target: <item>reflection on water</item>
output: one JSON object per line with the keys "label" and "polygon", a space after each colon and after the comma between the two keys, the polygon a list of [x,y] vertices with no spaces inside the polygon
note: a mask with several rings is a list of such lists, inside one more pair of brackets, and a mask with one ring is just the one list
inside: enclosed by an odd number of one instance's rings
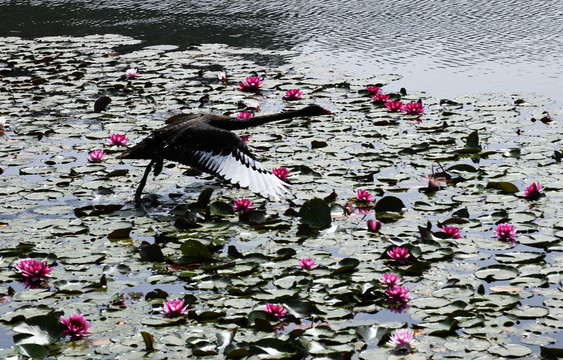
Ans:
{"label": "reflection on water", "polygon": [[142,39],[148,44],[174,44],[185,46],[191,43],[221,42],[236,46],[296,49],[307,55],[318,57],[317,63],[345,71],[377,73],[399,73],[405,78],[395,85],[425,90],[437,96],[449,97],[481,91],[534,91],[553,98],[563,93],[563,27],[562,20],[563,2],[550,0],[490,0],[486,1],[380,0],[376,2],[328,0],[321,1],[256,0],[251,2],[240,0],[185,1],[125,0],[36,0],[0,1],[0,36],[14,35],[28,37],[48,35],[82,35],[96,33],[120,33]]}

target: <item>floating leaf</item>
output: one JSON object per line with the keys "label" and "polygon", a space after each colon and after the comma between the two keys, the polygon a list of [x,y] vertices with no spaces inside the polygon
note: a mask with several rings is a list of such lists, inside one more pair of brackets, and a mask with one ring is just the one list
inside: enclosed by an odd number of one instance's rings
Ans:
{"label": "floating leaf", "polygon": [[522,319],[534,319],[543,317],[548,315],[549,311],[546,307],[534,306],[523,305],[510,311],[511,314],[516,316]]}
{"label": "floating leaf", "polygon": [[384,337],[386,335],[389,333],[389,329],[381,326],[375,326],[377,325],[369,326],[364,325],[356,328],[356,333],[362,337],[364,342],[370,346],[378,345]]}
{"label": "floating leaf", "polygon": [[284,301],[284,305],[288,312],[290,314],[298,318],[309,318],[313,316],[319,316],[325,313],[318,309],[317,306],[308,301],[296,300],[290,300],[288,301]]}
{"label": "floating leaf", "polygon": [[394,196],[385,196],[377,201],[375,208],[376,213],[383,212],[394,212],[399,213],[403,211],[406,207],[402,200]]}
{"label": "floating leaf", "polygon": [[14,348],[18,354],[25,356],[26,358],[30,358],[34,360],[39,359],[44,359],[48,354],[47,348],[38,344],[28,343],[26,344],[21,344],[14,346]]}
{"label": "floating leaf", "polygon": [[204,207],[208,205],[213,192],[213,190],[212,188],[208,188],[204,190],[200,193],[200,194],[197,201],[197,205],[201,207]]}
{"label": "floating leaf", "polygon": [[306,201],[302,206],[299,212],[299,216],[300,216],[303,223],[315,228],[325,228],[331,225],[331,216],[330,209],[328,205],[324,200],[317,198],[313,198],[313,199]]}
{"label": "floating leaf", "polygon": [[541,353],[542,359],[557,359],[563,357],[563,348],[556,348],[552,347],[540,346]]}
{"label": "floating leaf", "polygon": [[133,229],[130,227],[125,227],[127,228],[122,228],[116,229],[111,232],[107,235],[108,239],[125,239],[130,237],[130,231]]}
{"label": "floating leaf", "polygon": [[157,243],[153,244],[144,243],[140,248],[140,257],[143,261],[156,262],[163,262],[164,260],[164,256],[160,247]]}
{"label": "floating leaf", "polygon": [[478,278],[489,282],[492,281],[508,280],[513,279],[518,276],[519,272],[516,268],[510,266],[502,265],[492,265],[480,269],[475,272],[475,276]]}
{"label": "floating leaf", "polygon": [[514,184],[507,182],[488,182],[486,186],[487,189],[496,189],[500,190],[503,194],[510,194],[518,192],[519,190]]}
{"label": "floating leaf", "polygon": [[449,334],[457,327],[458,321],[452,318],[448,318],[441,321],[429,323],[422,323],[414,325],[417,328],[422,328],[426,329],[430,335],[436,335],[440,336],[444,335]]}
{"label": "floating leaf", "polygon": [[12,330],[17,333],[14,337],[14,343],[17,345],[27,344],[48,345],[58,341],[62,332],[59,327],[59,317],[53,313],[47,315],[28,318],[22,323],[15,326]]}
{"label": "floating leaf", "polygon": [[96,100],[94,104],[94,110],[95,112],[99,112],[104,111],[111,102],[111,98],[110,98],[107,96],[102,96]]}
{"label": "floating leaf", "polygon": [[205,245],[200,242],[196,240],[188,240],[181,244],[180,248],[184,256],[197,259],[206,260],[211,260],[212,258],[211,252],[209,250]]}
{"label": "floating leaf", "polygon": [[497,254],[496,253],[495,258],[498,262],[505,263],[523,264],[524,263],[537,263],[541,261],[545,258],[546,253],[530,252],[509,252],[505,253]]}
{"label": "floating leaf", "polygon": [[224,216],[232,215],[234,214],[234,210],[232,206],[224,202],[222,202],[218,201],[213,203],[209,206],[209,210],[211,215]]}
{"label": "floating leaf", "polygon": [[528,347],[522,345],[516,344],[512,344],[506,345],[502,344],[498,344],[490,347],[488,350],[489,353],[500,356],[514,358],[520,358],[532,354],[533,350]]}
{"label": "floating leaf", "polygon": [[332,274],[338,274],[353,271],[360,263],[361,262],[357,259],[353,258],[348,258],[341,260],[337,263],[332,271]]}
{"label": "floating leaf", "polygon": [[253,210],[242,213],[239,217],[239,220],[246,222],[250,224],[262,224],[266,222],[267,220],[266,213],[263,211]]}
{"label": "floating leaf", "polygon": [[148,351],[154,351],[154,336],[149,333],[145,331],[141,331],[141,333],[143,340],[145,344],[145,350]]}
{"label": "floating leaf", "polygon": [[108,214],[121,209],[124,206],[121,204],[109,204],[107,205],[90,205],[79,208],[74,208],[74,214],[78,217],[92,216],[96,216],[104,214]]}

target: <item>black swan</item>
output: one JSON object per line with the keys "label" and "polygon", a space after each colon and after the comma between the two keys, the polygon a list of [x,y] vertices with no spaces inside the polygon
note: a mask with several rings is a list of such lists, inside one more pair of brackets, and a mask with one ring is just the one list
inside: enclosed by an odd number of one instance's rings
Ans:
{"label": "black swan", "polygon": [[157,176],[162,170],[164,159],[178,162],[190,166],[246,188],[265,197],[279,200],[286,191],[287,184],[278,178],[258,162],[247,146],[232,130],[242,129],[264,124],[273,121],[303,116],[316,116],[332,113],[320,106],[313,104],[298,110],[238,119],[216,114],[190,114],[170,117],[167,122],[174,121],[168,125],[154,131],[138,144],[119,155],[118,159],[150,159],[135,195],[135,202],[140,203],[141,195],[151,169],[154,164],[154,175]]}

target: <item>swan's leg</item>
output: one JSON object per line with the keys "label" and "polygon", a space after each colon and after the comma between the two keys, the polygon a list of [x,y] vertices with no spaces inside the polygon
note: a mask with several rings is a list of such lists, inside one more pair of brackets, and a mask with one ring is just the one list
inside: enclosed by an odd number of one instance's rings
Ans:
{"label": "swan's leg", "polygon": [[152,167],[155,162],[155,159],[151,159],[150,163],[148,164],[146,168],[143,176],[136,191],[135,196],[135,204],[139,205],[141,202],[141,198],[142,192],[146,183],[148,176],[150,173]]}

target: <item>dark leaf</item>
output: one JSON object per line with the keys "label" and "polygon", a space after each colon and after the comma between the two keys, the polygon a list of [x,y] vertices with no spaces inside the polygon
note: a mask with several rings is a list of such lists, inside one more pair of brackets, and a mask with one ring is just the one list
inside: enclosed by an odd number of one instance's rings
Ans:
{"label": "dark leaf", "polygon": [[559,359],[563,358],[563,349],[562,347],[558,347],[558,348],[554,347],[540,346],[541,354],[541,358],[544,359]]}
{"label": "dark leaf", "polygon": [[30,343],[28,344],[24,344],[16,345],[14,348],[18,354],[25,356],[26,358],[30,358],[34,360],[44,359],[48,354],[48,352],[45,347],[37,344]]}
{"label": "dark leaf", "polygon": [[197,201],[197,205],[202,207],[206,207],[208,205],[213,192],[213,189],[211,188],[205,188],[200,194]]}
{"label": "dark leaf", "polygon": [[192,229],[201,227],[203,226],[185,217],[181,216],[175,219],[174,225],[179,228],[184,229]]}
{"label": "dark leaf", "polygon": [[95,103],[94,106],[94,110],[95,112],[99,112],[104,111],[111,102],[111,99],[107,96],[103,96],[99,98],[98,98]]}
{"label": "dark leaf", "polygon": [[314,304],[309,301],[303,300],[288,300],[284,301],[284,305],[288,312],[290,314],[298,318],[309,318],[313,316],[317,316],[325,314],[324,312],[317,308]]}
{"label": "dark leaf", "polygon": [[266,214],[264,211],[253,210],[242,213],[239,217],[239,220],[250,224],[262,224],[266,222],[267,221]]}
{"label": "dark leaf", "polygon": [[375,209],[376,213],[383,212],[395,212],[400,213],[406,207],[402,200],[394,196],[387,196],[382,198],[376,202]]}
{"label": "dark leaf", "polygon": [[335,267],[332,271],[333,274],[337,274],[347,272],[353,271],[360,263],[361,262],[357,259],[353,258],[345,258],[338,262]]}
{"label": "dark leaf", "polygon": [[518,192],[519,190],[515,185],[509,182],[493,182],[491,181],[487,183],[486,188],[489,189],[497,189],[501,191],[501,193],[506,194],[510,194]]}
{"label": "dark leaf", "polygon": [[107,235],[108,239],[126,239],[130,237],[130,231],[133,229],[130,227],[126,228],[116,229],[109,234]]}
{"label": "dark leaf", "polygon": [[369,346],[373,346],[378,345],[383,338],[389,333],[389,329],[384,327],[373,325],[371,326],[363,325],[356,328],[356,334],[362,337],[365,343]]}
{"label": "dark leaf", "polygon": [[468,148],[481,149],[481,146],[479,142],[479,138],[478,131],[476,130],[474,131],[468,135],[466,142],[466,147]]}
{"label": "dark leaf", "polygon": [[151,262],[163,262],[164,260],[164,256],[160,247],[158,244],[149,244],[145,242],[141,245],[139,252],[140,250],[140,254],[141,260]]}
{"label": "dark leaf", "polygon": [[306,201],[302,206],[299,212],[299,215],[301,218],[302,223],[306,224],[314,228],[325,228],[331,225],[331,217],[330,208],[327,203],[323,200],[318,198],[313,198],[313,199]]}
{"label": "dark leaf", "polygon": [[14,342],[16,345],[27,344],[48,345],[58,341],[62,332],[59,325],[59,317],[54,312],[43,316],[38,316],[24,320],[26,321],[17,325],[12,330],[18,334],[14,336]]}
{"label": "dark leaf", "polygon": [[468,208],[466,208],[455,211],[452,215],[452,217],[465,218],[469,218],[469,213],[467,209]]}
{"label": "dark leaf", "polygon": [[209,207],[209,209],[210,215],[225,216],[232,215],[234,214],[234,210],[232,206],[224,202],[219,201],[212,203]]}
{"label": "dark leaf", "polygon": [[109,204],[107,205],[91,205],[79,208],[74,208],[74,212],[77,217],[92,216],[97,216],[103,214],[108,214],[118,210],[124,206],[121,204]]}
{"label": "dark leaf", "polygon": [[212,255],[207,246],[196,240],[188,240],[182,244],[180,248],[184,256],[197,259],[204,260],[212,260]]}
{"label": "dark leaf", "polygon": [[328,146],[328,144],[327,143],[323,141],[319,141],[313,140],[311,143],[311,145],[312,149],[321,148]]}
{"label": "dark leaf", "polygon": [[154,351],[154,337],[150,333],[143,331],[141,331],[141,333],[143,340],[145,344],[145,350],[148,351]]}

